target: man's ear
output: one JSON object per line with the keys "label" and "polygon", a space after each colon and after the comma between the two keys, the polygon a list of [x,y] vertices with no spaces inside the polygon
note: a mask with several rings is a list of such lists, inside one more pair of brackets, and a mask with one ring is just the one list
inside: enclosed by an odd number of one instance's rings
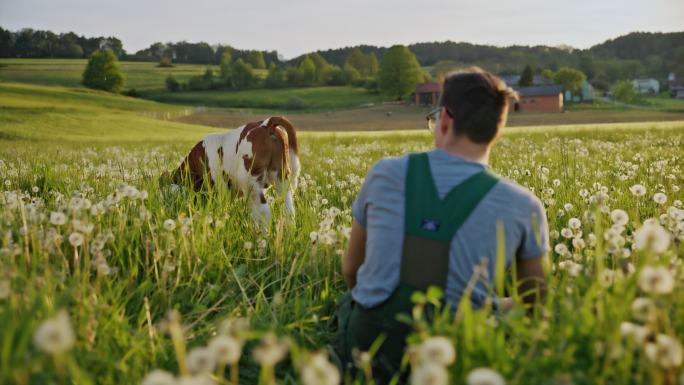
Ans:
{"label": "man's ear", "polygon": [[453,120],[449,114],[447,112],[446,108],[442,108],[440,113],[440,117],[439,120],[440,126],[439,128],[443,136],[447,135],[451,129],[451,128],[453,124]]}

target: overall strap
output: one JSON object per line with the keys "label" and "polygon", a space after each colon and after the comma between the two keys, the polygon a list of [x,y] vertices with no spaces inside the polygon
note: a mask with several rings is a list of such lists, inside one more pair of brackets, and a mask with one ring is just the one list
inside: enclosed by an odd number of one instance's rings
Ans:
{"label": "overall strap", "polygon": [[474,209],[498,181],[497,177],[487,170],[477,173],[452,189],[443,200],[440,199],[431,172],[427,153],[410,154],[406,180],[405,229],[400,276],[400,287],[408,287],[409,291],[416,290],[425,290],[430,286],[446,287],[449,265],[450,246],[452,238]]}
{"label": "overall strap", "polygon": [[498,182],[498,177],[489,170],[484,170],[473,175],[452,189],[443,200],[439,198],[435,183],[431,172],[427,153],[410,154],[406,182],[405,223],[405,232],[417,236],[444,241],[450,241],[456,232],[469,216],[479,203]]}

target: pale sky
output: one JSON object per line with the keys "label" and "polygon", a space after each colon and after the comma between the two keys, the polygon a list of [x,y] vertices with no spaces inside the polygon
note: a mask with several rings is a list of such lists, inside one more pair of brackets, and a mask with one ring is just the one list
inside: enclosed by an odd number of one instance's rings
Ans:
{"label": "pale sky", "polygon": [[73,31],[86,36],[112,35],[121,39],[127,52],[134,52],[158,41],[164,42],[185,40],[227,44],[244,49],[276,50],[287,59],[315,50],[365,44],[384,46],[449,40],[501,46],[512,45],[567,45],[584,48],[633,31],[667,32],[684,31],[684,0],[381,0],[351,0],[341,1],[319,0],[86,0],[0,0],[0,26],[14,31],[26,27],[63,32]]}

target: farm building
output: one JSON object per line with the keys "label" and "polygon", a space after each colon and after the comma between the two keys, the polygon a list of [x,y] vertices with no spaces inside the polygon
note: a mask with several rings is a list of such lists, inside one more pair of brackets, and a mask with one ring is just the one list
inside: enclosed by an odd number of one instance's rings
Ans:
{"label": "farm building", "polygon": [[430,105],[435,106],[439,101],[441,94],[441,83],[432,82],[430,83],[425,83],[417,84],[414,95],[415,105]]}
{"label": "farm building", "polygon": [[[501,75],[499,76],[509,87],[518,87],[520,81],[521,75]],[[533,75],[533,86],[549,85],[553,84],[553,81],[544,77],[540,75]]]}
{"label": "farm building", "polygon": [[563,87],[559,85],[541,85],[543,86],[521,87],[512,87],[519,93],[519,101],[511,100],[509,104],[509,112],[563,112],[563,104],[564,98],[563,91]]}
{"label": "farm building", "polygon": [[677,79],[673,73],[670,73],[668,77],[668,83],[670,94],[673,98],[680,99],[684,99],[684,79]]}
{"label": "farm building", "polygon": [[594,99],[594,94],[595,90],[589,83],[586,79],[582,84],[580,89],[575,92],[568,90],[565,91],[564,98],[564,103],[593,103]]}
{"label": "farm building", "polygon": [[658,94],[660,90],[660,85],[658,80],[651,78],[638,78],[631,81],[634,88],[638,93],[643,94]]}

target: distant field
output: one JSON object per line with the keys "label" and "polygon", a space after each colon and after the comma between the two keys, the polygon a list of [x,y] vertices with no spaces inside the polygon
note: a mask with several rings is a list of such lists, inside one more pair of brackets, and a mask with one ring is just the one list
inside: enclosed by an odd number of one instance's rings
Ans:
{"label": "distant field", "polygon": [[343,86],[336,87],[316,87],[277,89],[261,89],[237,91],[216,91],[160,92],[145,92],[145,97],[159,102],[217,107],[281,110],[292,109],[288,104],[293,97],[301,99],[304,103],[302,110],[331,110],[343,108],[354,108],[367,103],[378,103],[387,99],[383,96],[369,93],[365,89]]}
{"label": "distant field", "polygon": [[[69,87],[81,87],[81,77],[86,65],[87,60],[83,59],[0,59],[0,80],[7,81],[46,85],[57,85]],[[141,62],[120,62],[125,78],[125,89],[135,88],[136,90],[161,89],[165,87],[165,80],[170,72],[180,81],[186,81],[190,76],[202,74],[208,66],[200,65],[178,64],[170,68],[158,68],[157,63]]]}
{"label": "distant field", "polygon": [[183,107],[165,105],[154,102],[96,91],[11,83],[0,83],[0,139],[19,140],[42,140],[107,142],[130,141],[146,141],[153,140],[162,141],[191,140],[210,130],[205,127],[170,121],[168,119],[191,113]]}
{"label": "distant field", "polygon": [[[431,108],[386,104],[365,108],[360,108],[338,111],[316,112],[308,113],[280,112],[290,117],[300,130],[315,131],[377,131],[400,130],[425,130],[424,116]],[[605,124],[633,122],[684,121],[684,113],[665,112],[642,110],[575,110],[562,113],[519,113],[509,115],[507,127],[540,126],[548,127],[566,125],[591,124]],[[186,123],[229,128],[237,127],[247,121],[258,120],[272,113],[268,111],[208,109],[210,110],[179,117],[178,120]]]}

